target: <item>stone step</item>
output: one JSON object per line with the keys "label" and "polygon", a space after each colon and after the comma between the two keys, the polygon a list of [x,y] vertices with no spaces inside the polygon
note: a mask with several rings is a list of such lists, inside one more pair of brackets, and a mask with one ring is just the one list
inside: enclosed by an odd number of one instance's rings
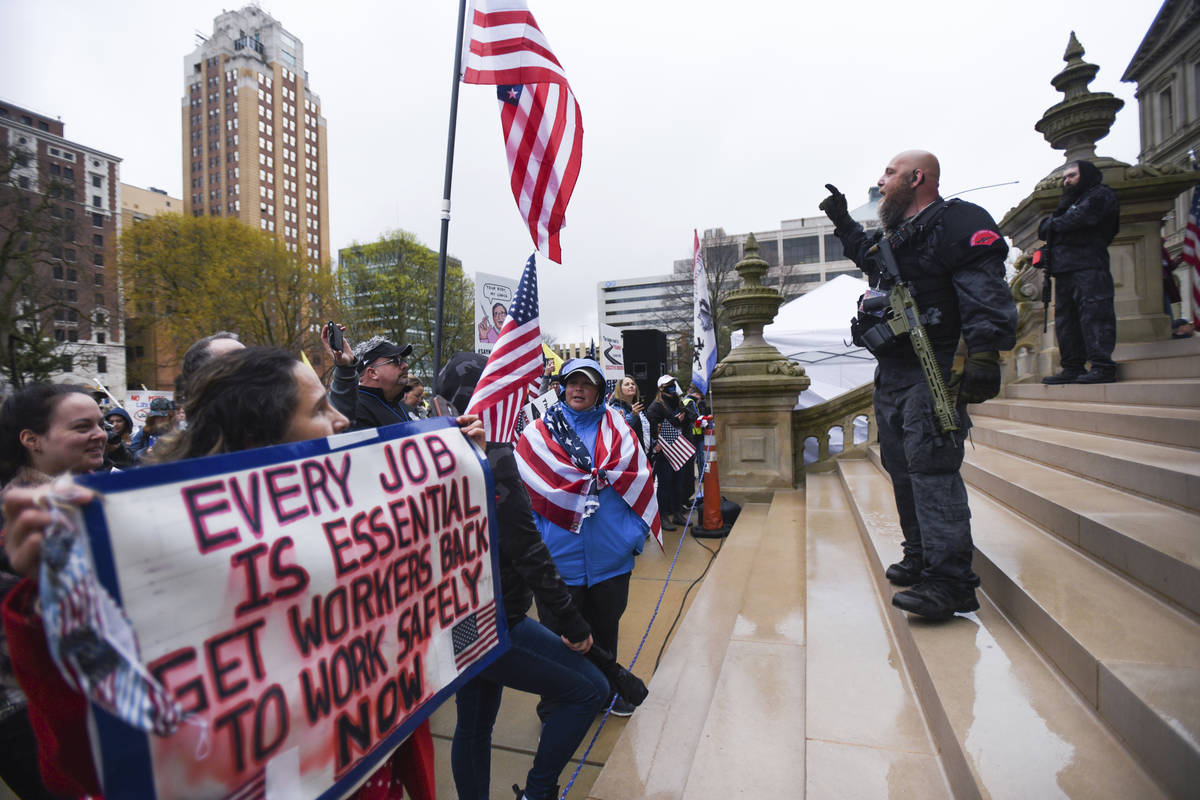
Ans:
{"label": "stone step", "polygon": [[1118,362],[1118,376],[1123,380],[1166,379],[1195,377],[1200,375],[1200,336],[1187,339],[1142,343],[1131,343],[1118,346],[1114,351],[1114,360]]}
{"label": "stone step", "polygon": [[[889,621],[926,715],[956,797],[1020,798],[1043,797],[1114,798],[1164,797],[1163,790],[1100,717],[1093,704],[1063,681],[1061,675],[995,605],[992,584],[985,579],[979,611],[937,623],[910,617],[887,604]],[[890,485],[885,474],[870,460],[842,460],[837,471],[847,491],[881,598],[888,604],[894,590],[882,576],[886,565],[899,558],[901,535]]]}
{"label": "stone step", "polygon": [[941,763],[889,629],[860,537],[852,524],[848,500],[837,474],[807,476],[805,517],[807,645],[805,671],[805,794],[809,797],[952,797]]}
{"label": "stone step", "polygon": [[985,416],[1121,437],[1184,447],[1200,448],[1200,407],[1162,407],[1108,403],[1075,402],[1064,400],[1045,400],[997,398],[982,404],[970,406],[969,411],[973,419]]}
{"label": "stone step", "polygon": [[1200,516],[983,445],[968,447],[962,473],[967,482],[1038,523],[1042,527],[1194,614],[1200,614]]}
{"label": "stone step", "polygon": [[1143,442],[1086,432],[1058,429],[1040,425],[986,416],[975,418],[971,434],[975,442],[1007,451],[1026,458],[1193,511],[1200,510],[1200,453],[1194,449]]}
{"label": "stone step", "polygon": [[[691,606],[676,630],[660,665],[648,682],[649,696],[627,723],[587,796],[599,800],[625,800],[636,797],[680,797],[694,766],[698,747],[709,714],[744,601],[752,591],[750,579],[766,527],[770,505],[765,503],[746,503]],[[793,731],[785,739],[792,743],[798,739]],[[779,767],[788,768],[794,765],[787,761]]]}
{"label": "stone step", "polygon": [[1132,380],[1106,384],[1084,385],[1073,384],[1049,386],[1036,382],[1007,385],[1004,392],[1005,397],[1016,399],[1057,400],[1080,402],[1162,406],[1200,407],[1200,378],[1189,377],[1158,380]]}
{"label": "stone step", "polygon": [[1194,616],[1174,609],[981,492],[970,493],[976,551],[975,568],[991,598],[1065,675],[1160,781],[1177,797],[1192,796],[1200,782],[1200,626]]}
{"label": "stone step", "polygon": [[[805,759],[796,757],[796,744],[805,741],[805,644],[804,529],[805,507],[803,491],[776,492],[760,533],[741,597],[731,605],[737,616],[722,659],[686,781],[673,796],[686,800],[739,796],[758,797],[800,796],[805,777]],[[730,537],[746,534],[735,527]]]}

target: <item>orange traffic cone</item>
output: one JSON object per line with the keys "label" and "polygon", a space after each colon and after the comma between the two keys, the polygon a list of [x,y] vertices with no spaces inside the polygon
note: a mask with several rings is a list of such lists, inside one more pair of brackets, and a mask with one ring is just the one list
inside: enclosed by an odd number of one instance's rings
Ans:
{"label": "orange traffic cone", "polygon": [[725,525],[721,507],[721,495],[719,483],[715,431],[715,424],[710,416],[705,428],[705,468],[702,483],[704,497],[701,527],[692,527],[692,535],[698,538],[721,538],[727,536],[731,526]]}

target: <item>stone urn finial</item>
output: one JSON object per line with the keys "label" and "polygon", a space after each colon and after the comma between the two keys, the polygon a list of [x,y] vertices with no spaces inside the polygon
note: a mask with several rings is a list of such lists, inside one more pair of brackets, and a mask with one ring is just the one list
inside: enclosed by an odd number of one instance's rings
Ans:
{"label": "stone urn finial", "polygon": [[1072,30],[1063,58],[1067,65],[1051,79],[1052,85],[1065,96],[1061,102],[1047,109],[1035,127],[1055,149],[1065,150],[1065,161],[1096,158],[1095,143],[1109,134],[1117,112],[1124,106],[1124,101],[1107,92],[1094,92],[1087,88],[1100,68],[1083,60],[1084,49]]}

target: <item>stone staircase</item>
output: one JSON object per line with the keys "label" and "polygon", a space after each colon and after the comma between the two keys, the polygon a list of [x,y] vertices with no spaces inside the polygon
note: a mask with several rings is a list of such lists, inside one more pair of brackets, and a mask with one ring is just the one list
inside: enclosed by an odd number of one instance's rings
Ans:
{"label": "stone staircase", "polygon": [[982,609],[941,624],[910,617],[892,607],[883,568],[899,557],[901,536],[889,482],[873,448],[865,459],[840,459],[835,472],[809,475],[804,490],[777,493],[773,503],[747,506],[650,684],[652,696],[630,721],[588,796],[600,798],[817,797],[1107,798],[1200,797],[1200,339],[1118,347],[1121,383],[1093,386],[1011,385],[1002,397],[971,409],[974,427],[963,471],[970,493]]}

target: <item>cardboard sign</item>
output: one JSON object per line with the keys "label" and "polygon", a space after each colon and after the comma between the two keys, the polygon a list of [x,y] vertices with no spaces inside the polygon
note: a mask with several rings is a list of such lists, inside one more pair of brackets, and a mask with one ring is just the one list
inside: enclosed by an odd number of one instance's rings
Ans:
{"label": "cardboard sign", "polygon": [[530,400],[522,409],[526,419],[526,424],[530,425],[535,421],[543,416],[548,408],[559,401],[557,394],[554,390],[546,392],[539,396]]}
{"label": "cardboard sign", "polygon": [[485,459],[445,417],[298,443],[84,478],[102,497],[83,510],[97,576],[128,614],[136,633],[142,661],[198,724],[185,724],[168,738],[145,734],[92,707],[106,797],[171,798],[254,796],[337,799],[354,789],[448,696],[498,656],[509,644],[500,591],[492,478]]}
{"label": "cardboard sign", "polygon": [[600,345],[598,355],[598,359],[603,368],[606,381],[619,381],[625,374],[623,351],[623,339],[619,328],[601,323],[600,328]]}
{"label": "cardboard sign", "polygon": [[173,391],[151,390],[149,391],[134,391],[129,393],[124,407],[131,417],[135,426],[143,426],[152,400],[158,398],[173,399]]}
{"label": "cardboard sign", "polygon": [[476,295],[475,312],[475,328],[476,352],[486,356],[490,353],[507,318],[508,310],[518,285],[517,280],[481,272],[477,272],[475,278]]}

